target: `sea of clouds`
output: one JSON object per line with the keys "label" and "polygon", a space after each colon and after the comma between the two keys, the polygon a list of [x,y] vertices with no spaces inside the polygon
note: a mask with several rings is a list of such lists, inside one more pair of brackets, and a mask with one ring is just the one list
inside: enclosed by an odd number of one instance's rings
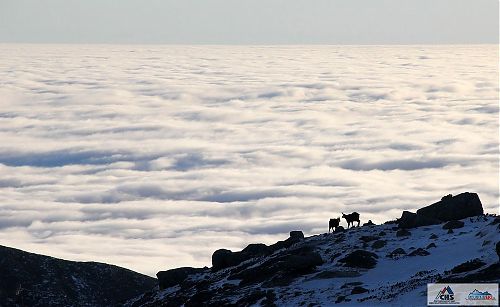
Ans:
{"label": "sea of clouds", "polygon": [[250,243],[271,243],[287,237],[290,230],[302,230],[308,235],[326,232],[329,218],[353,211],[360,212],[362,221],[383,222],[398,217],[403,210],[413,210],[438,200],[447,193],[478,192],[487,212],[498,213],[499,181],[498,142],[498,46],[308,46],[282,47],[47,45],[0,45],[0,244],[73,260],[91,260],[117,264],[148,274],[173,267],[210,265],[211,252],[219,248],[239,249]]}

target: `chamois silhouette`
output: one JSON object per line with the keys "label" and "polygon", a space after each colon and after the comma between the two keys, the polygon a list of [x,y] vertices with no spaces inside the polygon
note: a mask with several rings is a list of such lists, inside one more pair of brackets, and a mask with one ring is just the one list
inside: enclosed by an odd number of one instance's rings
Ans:
{"label": "chamois silhouette", "polygon": [[331,229],[333,233],[339,225],[340,221],[340,217],[338,218],[330,219],[329,222],[329,228],[328,232],[330,232],[330,228]]}
{"label": "chamois silhouette", "polygon": [[355,212],[352,213],[347,215],[346,216],[343,212],[342,215],[342,216],[345,220],[346,219],[348,225],[347,228],[352,224],[353,228],[354,226],[354,222],[356,221],[358,222],[358,226],[357,224],[358,228],[360,224],[359,213]]}

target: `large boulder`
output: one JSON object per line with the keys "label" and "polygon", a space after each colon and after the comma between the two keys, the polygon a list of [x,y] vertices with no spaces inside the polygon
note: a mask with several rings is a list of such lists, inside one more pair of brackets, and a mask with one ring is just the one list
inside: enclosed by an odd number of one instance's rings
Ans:
{"label": "large boulder", "polygon": [[404,229],[401,229],[396,232],[396,237],[402,237],[411,236],[411,234],[408,230]]}
{"label": "large boulder", "polygon": [[214,271],[220,270],[225,268],[230,267],[237,265],[243,261],[241,253],[237,252],[233,252],[229,250],[225,249],[219,249],[214,252],[212,256],[212,266]]}
{"label": "large boulder", "polygon": [[247,258],[251,258],[253,257],[264,256],[270,254],[271,252],[270,248],[266,245],[262,243],[258,243],[254,244],[250,244],[240,252]]}
{"label": "large boulder", "polygon": [[377,264],[377,260],[378,256],[374,253],[363,250],[356,250],[338,261],[345,264],[345,266],[357,268],[364,268],[369,269],[373,268]]}
{"label": "large boulder", "polygon": [[385,246],[387,242],[384,240],[379,240],[375,241],[372,245],[373,250],[374,249],[378,249],[383,247]]}
{"label": "large boulder", "polygon": [[398,224],[399,228],[413,228],[417,227],[424,226],[434,225],[442,223],[442,221],[438,219],[419,214],[410,212],[408,211],[403,211],[402,215],[400,219],[398,219]]}
{"label": "large boulder", "polygon": [[187,277],[194,274],[203,272],[206,269],[200,268],[182,267],[165,271],[161,271],[156,274],[158,281],[160,290],[174,286],[179,284],[188,278]]}
{"label": "large boulder", "polygon": [[302,231],[299,231],[295,230],[297,231],[292,231],[290,232],[290,236],[288,237],[300,240],[304,239],[304,235]]}
{"label": "large boulder", "polygon": [[451,196],[443,197],[442,200],[433,204],[417,210],[417,214],[431,218],[438,219],[442,221],[459,220],[469,217],[483,215],[484,213],[481,201],[476,193],[465,192],[455,196]]}
{"label": "large boulder", "polygon": [[369,292],[369,290],[363,287],[359,286],[355,286],[351,291],[351,293],[352,295],[365,293],[368,292]]}
{"label": "large boulder", "polygon": [[430,253],[424,249],[422,248],[417,248],[417,249],[408,254],[408,256],[425,256],[430,255]]}
{"label": "large boulder", "polygon": [[443,229],[456,229],[464,227],[464,223],[463,221],[451,220],[453,221],[449,221],[442,226]]}

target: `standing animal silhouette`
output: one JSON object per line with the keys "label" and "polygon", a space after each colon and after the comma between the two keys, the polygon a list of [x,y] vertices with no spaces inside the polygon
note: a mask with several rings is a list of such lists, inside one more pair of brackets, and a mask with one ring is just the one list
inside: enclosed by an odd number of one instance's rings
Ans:
{"label": "standing animal silhouette", "polygon": [[358,228],[360,224],[359,213],[355,212],[352,213],[347,215],[346,215],[342,213],[342,217],[345,219],[346,219],[348,225],[347,228],[352,224],[353,228],[354,226],[354,222],[356,221],[358,222],[358,226],[357,224]]}
{"label": "standing animal silhouette", "polygon": [[331,228],[332,232],[336,230],[336,229],[339,225],[340,221],[340,216],[339,218],[331,219],[329,221],[329,229],[328,231],[329,233]]}

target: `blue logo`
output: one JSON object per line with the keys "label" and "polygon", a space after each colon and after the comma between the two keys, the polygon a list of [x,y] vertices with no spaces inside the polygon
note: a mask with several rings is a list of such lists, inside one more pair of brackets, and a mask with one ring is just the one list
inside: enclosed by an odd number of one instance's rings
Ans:
{"label": "blue logo", "polygon": [[478,289],[474,289],[468,296],[466,299],[468,300],[475,301],[482,300],[491,301],[495,300],[495,299],[492,294],[487,291],[482,292],[477,290]]}

